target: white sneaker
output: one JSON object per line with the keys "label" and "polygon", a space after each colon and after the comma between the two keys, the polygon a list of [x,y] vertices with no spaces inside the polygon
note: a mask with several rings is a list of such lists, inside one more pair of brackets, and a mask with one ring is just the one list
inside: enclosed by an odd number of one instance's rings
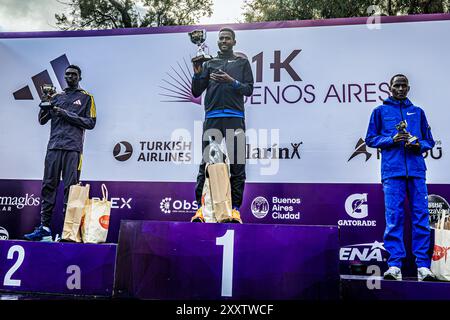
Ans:
{"label": "white sneaker", "polygon": [[390,268],[384,273],[383,278],[387,280],[402,280],[402,278],[401,269],[397,267],[393,266],[392,267],[388,267]]}
{"label": "white sneaker", "polygon": [[417,275],[418,281],[436,281],[436,277],[429,268],[423,267],[417,269]]}

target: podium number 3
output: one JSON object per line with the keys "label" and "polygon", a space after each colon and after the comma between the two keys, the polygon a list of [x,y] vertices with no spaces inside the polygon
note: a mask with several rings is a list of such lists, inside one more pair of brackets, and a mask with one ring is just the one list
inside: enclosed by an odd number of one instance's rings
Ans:
{"label": "podium number 3", "polygon": [[227,230],[225,234],[221,237],[216,237],[216,245],[220,245],[224,247],[223,250],[222,275],[221,296],[228,297],[232,297],[233,269],[233,264],[234,242],[234,230]]}
{"label": "podium number 3", "polygon": [[21,280],[13,279],[11,278],[13,275],[21,265],[23,263],[25,255],[25,252],[23,247],[18,245],[15,245],[10,248],[8,252],[7,257],[8,260],[12,260],[14,257],[14,253],[17,252],[18,256],[17,260],[14,264],[9,270],[6,274],[4,280],[3,285],[6,286],[16,286],[16,287],[21,285]]}

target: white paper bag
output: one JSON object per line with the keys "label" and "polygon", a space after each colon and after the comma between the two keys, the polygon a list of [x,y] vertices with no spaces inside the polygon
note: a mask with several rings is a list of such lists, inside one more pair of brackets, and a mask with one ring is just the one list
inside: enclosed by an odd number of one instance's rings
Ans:
{"label": "white paper bag", "polygon": [[446,229],[448,226],[447,219],[449,218],[448,211],[442,210],[441,217],[436,225],[435,234],[435,240],[433,254],[431,264],[431,271],[435,274],[437,279],[445,281],[450,281],[450,230]]}
{"label": "white paper bag", "polygon": [[84,219],[81,230],[83,242],[88,243],[104,243],[107,237],[109,226],[109,222],[111,207],[111,202],[107,200],[108,198],[108,191],[105,185],[102,183],[102,189],[103,199],[100,200],[96,199],[89,199],[85,208],[85,212]]}

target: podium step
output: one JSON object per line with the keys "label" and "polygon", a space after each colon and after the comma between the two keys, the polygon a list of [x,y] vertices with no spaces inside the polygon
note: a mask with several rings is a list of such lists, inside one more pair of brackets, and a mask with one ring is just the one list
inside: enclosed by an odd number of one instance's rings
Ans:
{"label": "podium step", "polygon": [[298,299],[335,300],[339,299],[339,249],[338,228],[331,226],[311,226],[242,224],[209,224],[178,222],[132,221],[128,220],[121,223],[116,271],[115,294],[120,297],[131,297],[145,299],[212,299],[216,300],[225,299]]}
{"label": "podium step", "polygon": [[0,291],[21,292],[101,296],[112,296],[116,250],[117,244],[86,244],[76,243],[13,241],[0,241]]}
{"label": "podium step", "polygon": [[407,278],[401,281],[385,280],[380,276],[363,276],[341,275],[342,300],[347,300],[432,300],[450,300],[450,283],[441,281],[431,282],[418,281],[414,278]]}

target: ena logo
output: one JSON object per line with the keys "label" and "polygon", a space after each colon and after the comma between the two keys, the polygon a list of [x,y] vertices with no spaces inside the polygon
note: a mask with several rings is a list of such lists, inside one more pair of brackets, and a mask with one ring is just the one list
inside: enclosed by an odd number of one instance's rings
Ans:
{"label": "ena logo", "polygon": [[348,215],[353,218],[360,219],[364,218],[368,216],[367,193],[362,193],[364,194],[353,194],[348,197],[345,202],[345,209]]}
{"label": "ena logo", "polygon": [[368,243],[351,245],[344,247],[340,248],[340,254],[339,252],[340,261],[357,261],[366,262],[373,261],[382,262],[387,260],[385,256],[387,252],[382,243],[378,242],[377,240],[372,243]]}

